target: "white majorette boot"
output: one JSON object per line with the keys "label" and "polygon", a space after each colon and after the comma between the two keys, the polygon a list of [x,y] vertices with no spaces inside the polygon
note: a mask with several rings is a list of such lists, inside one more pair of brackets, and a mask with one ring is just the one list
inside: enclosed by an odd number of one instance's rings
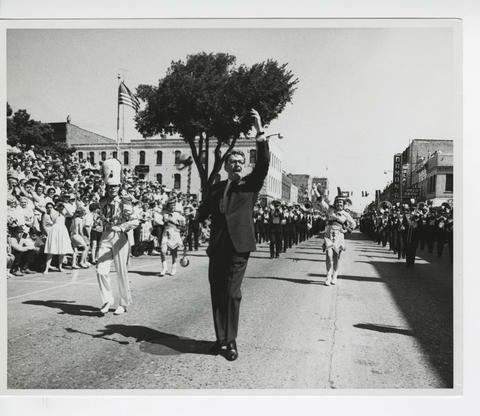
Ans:
{"label": "white majorette boot", "polygon": [[332,272],[330,271],[328,271],[326,278],[325,284],[326,286],[330,286],[332,282]]}
{"label": "white majorette boot", "polygon": [[160,276],[165,276],[165,275],[167,272],[167,263],[168,262],[164,261],[162,263],[162,271],[160,272]]}
{"label": "white majorette boot", "polygon": [[114,315],[121,315],[127,312],[127,310],[126,306],[119,305],[114,312]]}
{"label": "white majorette boot", "polygon": [[176,270],[177,266],[175,262],[173,265],[172,263],[172,268],[170,274],[170,275],[174,276],[176,274]]}
{"label": "white majorette boot", "polygon": [[338,272],[339,271],[335,271],[333,274],[331,283],[332,285],[336,285],[337,284]]}

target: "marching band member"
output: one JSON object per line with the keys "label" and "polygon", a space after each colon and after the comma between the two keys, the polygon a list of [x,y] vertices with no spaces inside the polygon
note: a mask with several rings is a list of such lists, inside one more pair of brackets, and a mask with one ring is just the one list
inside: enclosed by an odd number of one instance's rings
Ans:
{"label": "marching band member", "polygon": [[413,267],[415,263],[416,251],[418,243],[418,226],[420,219],[420,212],[416,209],[411,209],[408,204],[405,204],[404,207],[403,224],[405,229],[404,234],[406,261],[407,267]]}
{"label": "marching band member", "polygon": [[338,195],[335,199],[333,206],[329,206],[320,193],[315,189],[313,190],[320,201],[320,205],[327,214],[327,225],[324,236],[326,252],[326,257],[327,277],[325,285],[329,286],[332,284],[336,284],[341,263],[341,252],[346,249],[344,235],[349,230],[356,228],[356,223],[348,212],[344,210],[344,199]]}
{"label": "marching band member", "polygon": [[132,301],[129,283],[127,263],[129,258],[130,247],[127,232],[139,226],[139,220],[133,215],[133,208],[130,199],[121,198],[119,194],[121,179],[121,163],[116,159],[108,159],[103,162],[103,171],[106,188],[106,196],[100,200],[100,210],[104,225],[102,236],[100,240],[96,270],[103,305],[100,310],[104,314],[108,312],[110,308],[114,303],[114,298],[109,276],[112,259],[114,261],[116,270],[120,297],[119,305],[113,314],[118,315],[127,312],[127,307]]}
{"label": "marching band member", "polygon": [[280,206],[281,202],[275,199],[272,203],[269,222],[270,238],[270,259],[279,258],[279,255],[282,250],[282,242],[283,238],[282,231],[282,222],[283,214]]}

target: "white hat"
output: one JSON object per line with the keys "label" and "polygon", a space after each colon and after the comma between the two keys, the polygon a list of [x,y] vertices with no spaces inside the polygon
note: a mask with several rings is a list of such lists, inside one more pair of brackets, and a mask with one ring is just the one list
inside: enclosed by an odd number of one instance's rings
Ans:
{"label": "white hat", "polygon": [[120,185],[121,181],[121,163],[116,159],[108,159],[103,162],[103,168],[104,180],[106,185]]}

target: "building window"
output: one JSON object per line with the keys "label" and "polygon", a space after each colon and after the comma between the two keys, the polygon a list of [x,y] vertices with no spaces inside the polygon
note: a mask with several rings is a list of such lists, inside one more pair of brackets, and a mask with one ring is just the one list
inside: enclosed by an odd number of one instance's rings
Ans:
{"label": "building window", "polygon": [[140,151],[139,154],[139,164],[141,165],[145,164],[145,151]]}
{"label": "building window", "polygon": [[448,174],[446,175],[445,192],[453,192],[453,174]]}
{"label": "building window", "polygon": [[174,189],[179,190],[180,190],[181,186],[181,175],[177,173],[178,174],[174,174]]}
{"label": "building window", "polygon": [[123,156],[124,161],[124,165],[129,165],[129,153],[128,151],[124,151]]}
{"label": "building window", "polygon": [[249,163],[251,164],[255,164],[256,162],[256,158],[257,154],[256,149],[251,149],[250,152],[250,156]]}
{"label": "building window", "polygon": [[83,152],[78,152],[77,157],[78,155],[78,160],[82,160],[83,158]]}
{"label": "building window", "polygon": [[163,154],[162,151],[157,151],[156,154],[156,164],[158,165],[162,165]]}
{"label": "building window", "polygon": [[101,153],[101,160],[104,161],[106,160],[106,153],[107,152],[103,151]]}
{"label": "building window", "polygon": [[117,159],[118,154],[117,151],[113,151],[112,155],[114,159]]}
{"label": "building window", "polygon": [[159,172],[156,176],[157,182],[160,184],[162,184],[162,174],[160,173]]}
{"label": "building window", "polygon": [[180,161],[181,151],[177,150],[175,152],[175,162],[173,163],[178,164],[180,163]]}
{"label": "building window", "polygon": [[95,164],[95,156],[94,152],[89,152],[89,160],[92,165]]}
{"label": "building window", "polygon": [[432,175],[428,180],[428,187],[427,189],[429,193],[435,193],[436,189],[436,175]]}

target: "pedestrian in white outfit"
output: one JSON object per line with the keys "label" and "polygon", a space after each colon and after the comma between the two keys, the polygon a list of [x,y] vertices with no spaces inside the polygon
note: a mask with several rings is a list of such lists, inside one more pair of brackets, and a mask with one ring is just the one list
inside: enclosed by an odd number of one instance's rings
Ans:
{"label": "pedestrian in white outfit", "polygon": [[126,312],[128,306],[132,301],[129,283],[127,266],[130,248],[127,232],[139,226],[139,221],[134,215],[133,207],[130,200],[119,196],[120,185],[121,165],[117,159],[108,159],[103,164],[103,170],[106,186],[106,195],[100,202],[100,214],[103,221],[103,231],[99,246],[96,270],[103,305],[100,311],[106,314],[114,303],[114,298],[109,276],[112,259],[114,262],[117,273],[120,301],[114,314],[118,315]]}

